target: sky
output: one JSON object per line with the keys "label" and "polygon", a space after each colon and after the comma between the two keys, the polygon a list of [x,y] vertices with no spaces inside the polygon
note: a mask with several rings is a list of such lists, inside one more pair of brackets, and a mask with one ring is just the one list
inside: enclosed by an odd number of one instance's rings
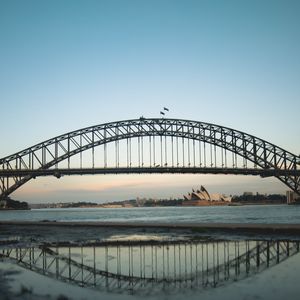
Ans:
{"label": "sky", "polygon": [[[107,122],[143,117],[158,117],[162,106],[170,108],[169,117],[202,121],[230,127],[257,136],[298,155],[300,151],[300,124],[299,120],[300,104],[300,0],[266,0],[262,1],[230,0],[158,0],[145,1],[137,0],[86,0],[32,1],[0,0],[0,158],[56,136],[74,130]],[[58,180],[50,177],[33,180],[15,192],[11,197],[31,202],[97,201],[101,202],[139,197],[179,197],[202,184],[210,191],[231,194],[247,191],[269,193],[276,192],[285,193],[286,187],[275,178],[263,179],[254,177],[205,175],[126,175],[68,177]]]}

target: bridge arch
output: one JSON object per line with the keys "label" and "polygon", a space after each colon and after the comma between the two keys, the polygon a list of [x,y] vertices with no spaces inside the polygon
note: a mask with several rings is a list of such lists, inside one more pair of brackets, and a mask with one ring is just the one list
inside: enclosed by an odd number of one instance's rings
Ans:
{"label": "bridge arch", "polygon": [[[60,162],[68,160],[73,156],[98,146],[120,141],[147,137],[174,138],[201,143],[205,146],[207,144],[227,151],[254,164],[254,168],[259,170],[261,176],[275,176],[296,193],[300,194],[300,161],[299,157],[280,147],[250,134],[219,125],[191,120],[159,118],[142,118],[136,119],[112,122],[89,127],[70,132],[45,141],[11,155],[0,159],[0,198],[4,198],[36,176],[35,170],[44,171],[57,167]],[[153,167],[150,163],[150,168],[172,173],[176,172],[176,168],[165,164]],[[224,173],[235,174],[234,169],[238,167],[233,164],[233,168],[229,169],[222,165]],[[213,173],[214,167],[204,167],[205,173]],[[139,174],[150,170],[139,165]],[[191,173],[197,170],[197,166],[189,168]],[[184,165],[180,167],[179,173],[187,169]],[[132,166],[127,165],[127,172],[131,172]],[[198,147],[196,151],[202,151]],[[109,166],[103,166],[108,170]]]}

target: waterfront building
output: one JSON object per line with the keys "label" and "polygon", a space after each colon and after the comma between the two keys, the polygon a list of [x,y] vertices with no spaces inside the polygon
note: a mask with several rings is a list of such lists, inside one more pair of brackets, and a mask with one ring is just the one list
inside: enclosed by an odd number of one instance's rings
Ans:
{"label": "waterfront building", "polygon": [[207,190],[202,186],[197,190],[192,190],[192,192],[187,194],[187,195],[182,196],[184,197],[184,201],[182,203],[183,206],[199,206],[218,205],[225,205],[231,202],[231,197],[228,197],[222,194],[218,193],[209,194]]}
{"label": "waterfront building", "polygon": [[0,210],[2,207],[2,209],[6,208],[7,202],[5,199],[0,199]]}
{"label": "waterfront building", "polygon": [[298,194],[297,194],[293,191],[286,191],[287,204],[299,204],[300,202],[300,198]]}

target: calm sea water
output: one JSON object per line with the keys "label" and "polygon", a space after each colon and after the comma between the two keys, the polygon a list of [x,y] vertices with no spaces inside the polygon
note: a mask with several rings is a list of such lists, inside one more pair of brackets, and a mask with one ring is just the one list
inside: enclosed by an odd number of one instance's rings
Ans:
{"label": "calm sea water", "polygon": [[192,207],[182,207],[124,208],[111,209],[107,208],[79,208],[57,209],[35,209],[28,211],[0,211],[0,221],[41,221],[46,220],[53,221],[92,222],[90,221],[107,222],[134,222],[187,223],[193,222],[198,223],[271,223],[300,224],[300,206],[276,205],[253,205],[249,206]]}

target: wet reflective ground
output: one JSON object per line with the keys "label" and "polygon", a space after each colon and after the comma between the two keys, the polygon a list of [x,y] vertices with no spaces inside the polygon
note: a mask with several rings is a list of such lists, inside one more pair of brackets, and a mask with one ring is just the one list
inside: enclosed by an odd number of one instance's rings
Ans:
{"label": "wet reflective ground", "polygon": [[[0,253],[4,263],[12,262],[31,273],[33,272],[41,277],[64,283],[66,293],[70,299],[77,297],[67,290],[75,285],[92,292],[91,297],[107,295],[118,297],[119,296],[139,299],[146,297],[160,299],[183,299],[188,292],[192,298],[200,294],[212,297],[218,294],[217,290],[236,286],[238,282],[248,281],[252,278],[259,278],[265,273],[272,274],[272,268],[276,274],[281,264],[287,264],[289,260],[299,261],[299,240],[212,240],[162,240],[156,239],[146,240],[128,239],[118,240],[112,239],[100,242],[80,244],[60,243],[53,243],[22,247],[18,246],[3,247]],[[252,289],[256,286],[250,284],[247,288]],[[271,295],[272,283],[270,282],[270,295]],[[294,286],[295,292],[298,290],[298,286]],[[33,286],[39,282],[32,282]],[[285,276],[289,276],[287,271]]]}

